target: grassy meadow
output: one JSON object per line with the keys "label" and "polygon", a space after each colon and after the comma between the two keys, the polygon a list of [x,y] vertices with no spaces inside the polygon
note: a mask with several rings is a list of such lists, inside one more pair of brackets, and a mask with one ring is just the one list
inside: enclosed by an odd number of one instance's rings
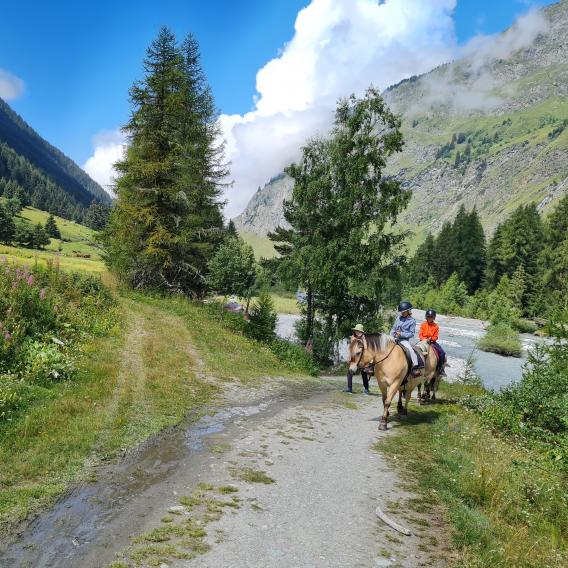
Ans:
{"label": "grassy meadow", "polygon": [[[10,246],[0,244],[0,256],[5,257],[10,261],[21,264],[46,266],[50,262],[57,262],[62,269],[86,272],[103,273],[106,269],[101,258],[101,248],[96,244],[94,231],[83,225],[55,216],[54,217],[61,234],[61,239],[51,239],[50,244],[41,250]],[[49,213],[26,206],[19,214],[19,219],[32,225],[39,223],[45,226]],[[77,255],[90,255],[89,259]]]}

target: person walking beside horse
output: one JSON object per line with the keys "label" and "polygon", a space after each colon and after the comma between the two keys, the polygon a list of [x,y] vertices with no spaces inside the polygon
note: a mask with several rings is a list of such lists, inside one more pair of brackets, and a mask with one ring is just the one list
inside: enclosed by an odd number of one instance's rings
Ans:
{"label": "person walking beside horse", "polygon": [[[369,374],[373,375],[372,372],[368,373],[363,369],[361,369],[361,375],[363,383],[364,389],[364,394],[368,395],[370,394],[369,387]],[[359,323],[352,328],[353,334],[352,338],[361,339],[363,338],[365,334],[363,325]],[[353,394],[352,386],[353,376],[353,372],[348,369],[347,378],[347,387],[342,391],[348,394]]]}

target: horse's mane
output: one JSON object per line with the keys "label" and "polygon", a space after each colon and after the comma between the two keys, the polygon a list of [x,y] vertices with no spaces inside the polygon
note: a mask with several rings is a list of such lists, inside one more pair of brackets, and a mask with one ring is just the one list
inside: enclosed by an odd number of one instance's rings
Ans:
{"label": "horse's mane", "polygon": [[377,351],[385,351],[389,348],[394,344],[394,340],[388,335],[384,333],[376,333],[372,334],[366,334],[365,337],[367,342],[367,346]]}

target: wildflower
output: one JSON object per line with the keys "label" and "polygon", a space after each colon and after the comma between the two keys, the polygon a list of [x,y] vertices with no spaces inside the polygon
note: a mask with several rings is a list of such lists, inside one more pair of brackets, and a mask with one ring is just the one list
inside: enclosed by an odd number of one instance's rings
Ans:
{"label": "wildflower", "polygon": [[27,283],[29,286],[33,285],[34,281],[34,279],[33,275],[30,274],[27,279]]}
{"label": "wildflower", "polygon": [[4,335],[4,337],[6,341],[10,340],[12,336],[11,336],[10,332],[6,331]]}
{"label": "wildflower", "polygon": [[59,339],[55,337],[51,337],[52,341],[58,345],[63,346],[65,345],[64,342]]}
{"label": "wildflower", "polygon": [[41,288],[39,292],[39,296],[40,300],[44,300],[46,296],[47,292],[45,288]]}

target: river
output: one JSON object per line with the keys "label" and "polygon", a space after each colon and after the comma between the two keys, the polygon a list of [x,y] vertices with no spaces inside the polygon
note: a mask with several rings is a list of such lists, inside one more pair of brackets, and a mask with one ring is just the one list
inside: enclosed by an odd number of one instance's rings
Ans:
{"label": "river", "polygon": [[[521,334],[521,339],[523,346],[523,354],[521,358],[508,357],[486,352],[476,349],[475,342],[484,334],[487,323],[480,320],[450,316],[438,315],[436,320],[440,327],[440,335],[439,342],[448,355],[447,381],[454,381],[463,375],[467,359],[472,356],[474,371],[481,379],[485,387],[489,389],[499,390],[509,383],[517,381],[521,378],[523,367],[527,359],[527,352],[543,339],[527,334]],[[294,324],[300,316],[288,314],[278,314],[277,333],[281,338],[294,339]],[[414,309],[413,314],[419,326],[424,320],[424,310]],[[347,341],[340,345],[340,352],[343,358],[347,350]]]}

